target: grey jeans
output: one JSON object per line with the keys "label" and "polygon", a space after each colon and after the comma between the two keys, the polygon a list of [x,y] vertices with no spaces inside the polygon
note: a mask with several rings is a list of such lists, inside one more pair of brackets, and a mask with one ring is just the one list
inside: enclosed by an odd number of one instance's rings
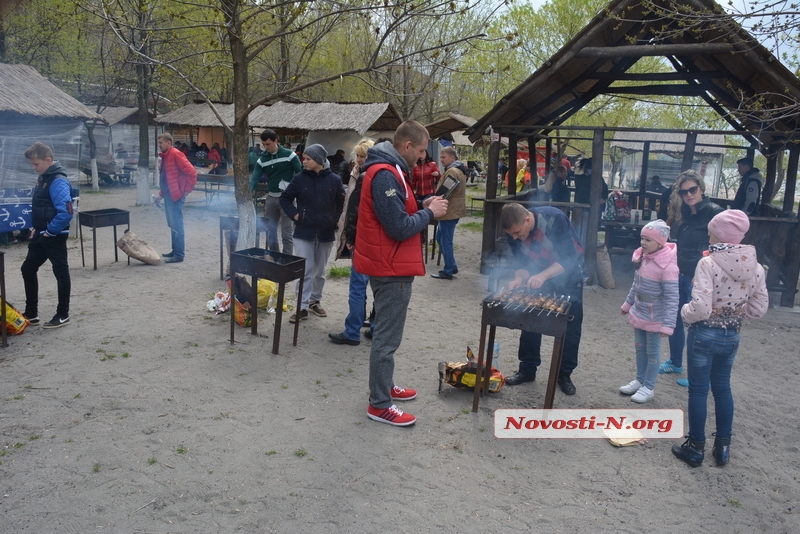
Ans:
{"label": "grey jeans", "polygon": [[302,310],[307,310],[311,302],[319,302],[322,298],[322,293],[325,282],[325,270],[334,242],[320,242],[316,239],[312,240],[306,240],[298,238],[295,243],[297,256],[306,259],[305,270],[303,282],[303,294],[301,297],[301,305],[298,307]]}
{"label": "grey jeans", "polygon": [[391,390],[394,385],[393,377],[394,367],[394,354],[401,344],[409,304],[412,292],[412,279],[401,278],[397,281],[387,278],[373,278],[369,281],[373,292],[375,311],[375,317],[373,337],[370,354],[369,384],[370,392],[370,403],[374,408],[383,409],[392,405]]}
{"label": "grey jeans", "polygon": [[[267,248],[273,251],[291,255],[293,254],[293,222],[284,211],[280,208],[279,197],[265,196],[265,216],[267,219]],[[278,235],[278,227],[279,223],[281,232],[282,250],[279,250]]]}

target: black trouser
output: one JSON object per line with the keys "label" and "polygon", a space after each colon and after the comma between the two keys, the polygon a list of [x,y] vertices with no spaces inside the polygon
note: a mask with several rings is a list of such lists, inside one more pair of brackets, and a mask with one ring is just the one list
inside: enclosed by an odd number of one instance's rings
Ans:
{"label": "black trouser", "polygon": [[[572,320],[567,322],[559,376],[570,376],[573,370],[578,366],[578,351],[581,338],[583,314],[583,289],[582,285],[572,289],[568,294],[572,303],[568,313],[573,316]],[[519,372],[525,375],[534,375],[541,362],[541,350],[542,335],[523,331],[521,334],[518,355],[520,361]]]}
{"label": "black trouser", "polygon": [[71,286],[69,271],[67,245],[68,235],[63,234],[53,237],[42,237],[37,231],[29,243],[27,256],[21,267],[26,296],[26,305],[24,315],[29,318],[38,317],[38,278],[37,273],[39,269],[48,259],[51,263],[53,272],[57,280],[58,304],[56,313],[63,318],[69,317],[69,305]]}

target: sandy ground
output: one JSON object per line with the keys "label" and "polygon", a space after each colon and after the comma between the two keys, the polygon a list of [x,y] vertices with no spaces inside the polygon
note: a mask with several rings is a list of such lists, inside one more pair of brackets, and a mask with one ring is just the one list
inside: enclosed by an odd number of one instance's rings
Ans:
{"label": "sandy ground", "polygon": [[[262,314],[259,338],[239,327],[236,346],[229,345],[228,315],[214,316],[204,304],[224,284],[218,280],[218,215],[233,212],[232,201],[206,209],[201,192],[194,192],[187,206],[187,260],[181,264],[153,266],[114,260],[110,227],[98,230],[98,270],[81,266],[79,241],[69,241],[72,284],[71,325],[57,330],[30,329],[0,352],[2,394],[0,398],[0,531],[17,533],[166,532],[658,532],[691,531],[756,533],[800,531],[797,359],[800,331],[797,313],[772,309],[763,320],[747,323],[732,380],[736,404],[731,463],[723,469],[707,463],[693,470],[672,456],[669,448],[682,440],[651,440],[644,445],[618,449],[603,440],[499,440],[493,436],[493,409],[542,406],[547,364],[535,383],[505,389],[482,402],[479,413],[471,413],[471,393],[450,388],[437,395],[439,361],[463,359],[467,344],[477,349],[480,326],[480,300],[486,295],[486,278],[478,273],[480,234],[460,227],[455,235],[460,274],[452,283],[421,277],[415,283],[403,344],[397,356],[396,382],[419,390],[419,398],[402,406],[419,418],[414,428],[395,428],[366,419],[369,341],[350,348],[329,343],[327,333],[341,331],[346,313],[347,279],[328,280],[322,303],[330,316],[302,322],[298,347],[290,345],[291,324],[284,323],[280,355],[271,354],[273,318]],[[618,311],[631,282],[631,273],[616,268],[617,290],[586,288],[585,323],[574,397],[556,393],[556,408],[631,408],[631,402],[616,391],[634,376],[633,334]],[[136,208],[133,188],[83,195],[82,210],[116,207],[131,210],[131,229],[163,253],[170,249],[163,212],[152,206]],[[5,249],[9,301],[23,307],[24,295],[19,269],[27,248],[22,244]],[[659,377],[653,408],[687,408],[687,391],[671,375]],[[40,312],[45,321],[55,312],[55,282],[47,264],[41,272]],[[499,329],[502,371],[514,372],[517,332]],[[709,411],[708,433],[713,432],[713,404]]]}

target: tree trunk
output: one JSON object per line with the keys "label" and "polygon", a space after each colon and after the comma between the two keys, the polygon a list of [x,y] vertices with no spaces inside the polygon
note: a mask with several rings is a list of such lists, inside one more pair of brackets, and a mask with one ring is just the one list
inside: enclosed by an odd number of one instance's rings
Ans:
{"label": "tree trunk", "polygon": [[[136,66],[137,80],[137,93],[139,136],[139,158],[137,168],[137,195],[136,206],[143,206],[151,203],[151,196],[149,188],[149,125],[148,108],[149,78],[150,70],[148,65],[142,62],[137,62]],[[143,28],[140,32],[141,52],[146,53],[147,33]],[[140,19],[141,27],[145,28],[146,12],[144,6],[140,5]]]}
{"label": "tree trunk", "polygon": [[232,136],[232,150],[234,174],[235,196],[239,218],[239,230],[236,250],[254,247],[256,232],[256,212],[249,183],[248,164],[248,111],[249,105],[247,49],[240,37],[242,33],[241,23],[238,19],[237,1],[229,0],[226,12],[231,14],[228,22],[231,56],[233,63],[233,72],[234,120]]}
{"label": "tree trunk", "polygon": [[92,191],[97,192],[99,191],[99,178],[97,166],[96,141],[94,134],[94,123],[90,122],[86,122],[85,124],[87,131],[87,135],[89,142],[89,150],[91,174]]}
{"label": "tree trunk", "polygon": [[96,157],[92,157],[90,160],[91,177],[92,185],[92,191],[97,192],[99,191],[99,177],[97,165],[97,161]]}

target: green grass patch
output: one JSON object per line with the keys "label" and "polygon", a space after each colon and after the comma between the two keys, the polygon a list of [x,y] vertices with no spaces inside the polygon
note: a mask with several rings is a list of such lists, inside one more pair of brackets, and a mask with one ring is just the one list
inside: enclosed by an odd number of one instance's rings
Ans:
{"label": "green grass patch", "polygon": [[148,465],[153,465],[157,463],[158,461],[156,457],[149,457],[147,461]]}
{"label": "green grass patch", "polygon": [[474,232],[482,232],[483,228],[483,223],[475,221],[476,222],[469,222],[458,225],[461,228]]}
{"label": "green grass patch", "polygon": [[351,273],[351,266],[334,266],[329,269],[328,274],[328,278],[335,279],[345,278],[349,278]]}
{"label": "green grass patch", "polygon": [[294,455],[300,458],[304,457],[308,454],[306,450],[301,448],[294,451]]}

